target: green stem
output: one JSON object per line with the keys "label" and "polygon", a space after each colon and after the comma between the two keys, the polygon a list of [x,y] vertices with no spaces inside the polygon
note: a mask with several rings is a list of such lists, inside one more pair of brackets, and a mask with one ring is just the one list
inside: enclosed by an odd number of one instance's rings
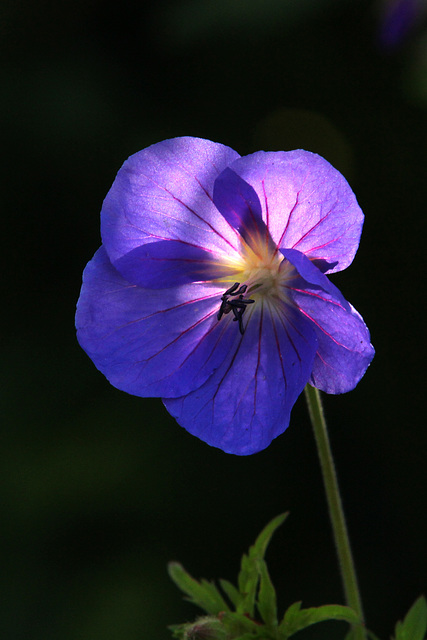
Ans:
{"label": "green stem", "polygon": [[[346,523],[338,486],[337,478],[328,435],[320,394],[317,389],[307,384],[305,388],[305,393],[308,405],[309,413],[313,428],[321,467],[335,543],[347,605],[355,610],[363,621],[363,612]],[[353,634],[354,640],[367,640],[366,632],[363,626],[354,627]]]}

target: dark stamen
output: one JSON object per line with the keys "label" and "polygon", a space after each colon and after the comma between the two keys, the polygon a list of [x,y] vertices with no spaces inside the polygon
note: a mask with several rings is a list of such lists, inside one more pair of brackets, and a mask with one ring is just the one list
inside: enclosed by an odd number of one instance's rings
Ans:
{"label": "dark stamen", "polygon": [[236,282],[228,289],[227,289],[223,295],[225,296],[230,295],[235,295],[234,293],[239,286],[239,284],[240,283]]}
{"label": "dark stamen", "polygon": [[[221,298],[221,305],[217,315],[219,321],[223,315],[232,311],[234,316],[233,321],[237,321],[239,325],[239,331],[243,336],[244,330],[242,321],[242,317],[246,309],[246,305],[256,302],[249,298],[244,298],[243,295],[247,289],[247,285],[245,284],[241,285],[236,282],[228,289],[224,293]],[[229,300],[229,296],[238,296],[238,298],[233,300]]]}

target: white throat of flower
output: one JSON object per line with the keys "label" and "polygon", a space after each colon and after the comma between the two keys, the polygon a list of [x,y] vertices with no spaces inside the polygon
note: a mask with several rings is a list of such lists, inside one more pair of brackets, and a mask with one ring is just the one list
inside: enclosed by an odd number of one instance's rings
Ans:
{"label": "white throat of flower", "polygon": [[255,300],[253,311],[260,306],[258,302],[268,302],[270,307],[282,307],[290,303],[287,288],[289,282],[297,276],[297,272],[291,263],[284,258],[280,251],[271,243],[269,247],[264,238],[257,237],[250,245],[243,241],[238,259],[227,263],[233,268],[234,272],[227,280],[229,282],[234,281],[247,285],[246,296]]}

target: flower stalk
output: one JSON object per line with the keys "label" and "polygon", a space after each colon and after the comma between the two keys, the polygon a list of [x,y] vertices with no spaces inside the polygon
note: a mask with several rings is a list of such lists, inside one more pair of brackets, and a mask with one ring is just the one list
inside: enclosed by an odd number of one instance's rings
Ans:
{"label": "flower stalk", "polygon": [[[319,390],[307,384],[305,388],[305,393],[317,447],[326,494],[329,512],[345,595],[346,604],[356,612],[361,620],[363,620],[363,611],[346,523],[331,449]],[[353,640],[366,640],[367,636],[364,626],[354,626],[353,631]]]}

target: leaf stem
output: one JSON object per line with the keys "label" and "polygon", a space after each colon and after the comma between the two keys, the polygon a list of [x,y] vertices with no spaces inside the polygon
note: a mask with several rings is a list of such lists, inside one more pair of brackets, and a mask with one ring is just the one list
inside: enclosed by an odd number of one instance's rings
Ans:
{"label": "leaf stem", "polygon": [[[328,506],[344,590],[346,602],[357,614],[363,621],[363,611],[351,549],[343,508],[339,491],[337,478],[333,459],[319,390],[307,384],[305,388],[305,393],[317,447],[327,499]],[[366,640],[367,636],[364,626],[354,626],[353,635],[354,640]]]}

